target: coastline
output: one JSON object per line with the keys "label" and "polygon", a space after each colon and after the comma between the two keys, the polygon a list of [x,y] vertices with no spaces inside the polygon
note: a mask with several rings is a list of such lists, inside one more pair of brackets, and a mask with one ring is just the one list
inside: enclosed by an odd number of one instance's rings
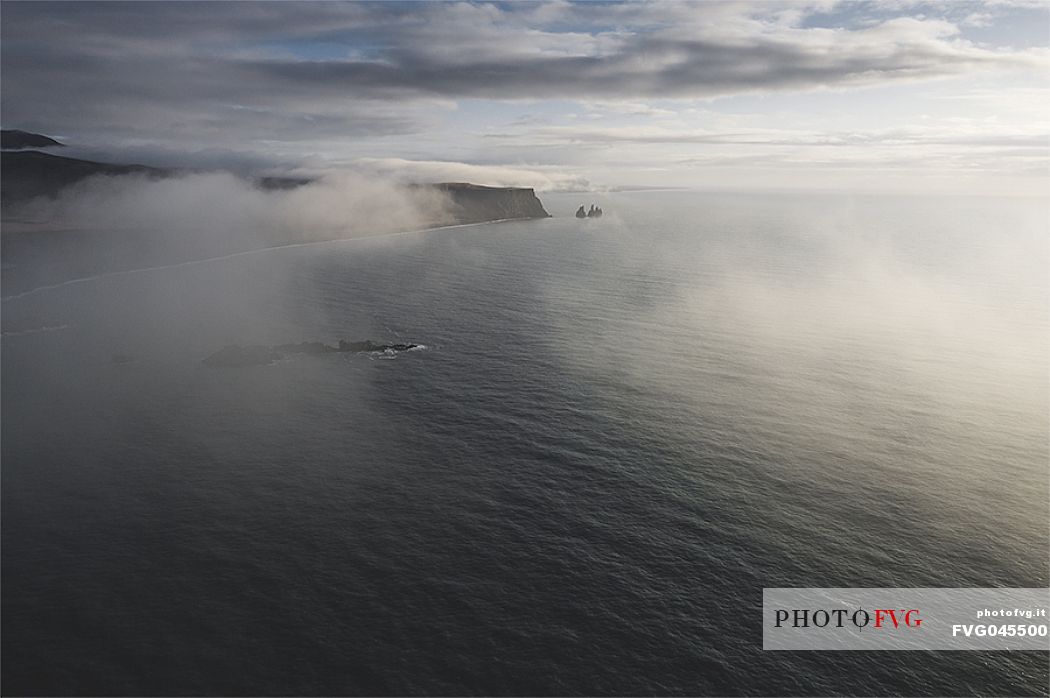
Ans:
{"label": "coastline", "polygon": [[[48,284],[10,295],[0,297],[0,302],[8,302],[52,290],[94,281],[123,276],[185,267],[231,259],[239,257],[294,248],[345,243],[408,235],[524,220],[545,220],[529,217],[518,217],[466,223],[430,226],[417,229],[335,239],[283,244],[251,249],[217,256],[184,261],[170,264],[112,271],[90,276],[76,278],[53,284]],[[40,232],[70,232],[74,229],[59,229]],[[28,231],[20,231],[24,234]]]}

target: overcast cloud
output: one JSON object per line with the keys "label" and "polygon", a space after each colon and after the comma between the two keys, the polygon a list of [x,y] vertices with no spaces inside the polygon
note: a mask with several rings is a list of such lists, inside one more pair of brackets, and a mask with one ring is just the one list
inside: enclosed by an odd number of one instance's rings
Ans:
{"label": "overcast cloud", "polygon": [[[706,155],[694,149],[708,145],[811,145],[885,143],[885,133],[904,133],[907,144],[972,145],[990,111],[987,104],[955,109],[954,123],[924,103],[908,113],[890,108],[882,125],[852,124],[844,101],[822,103],[842,112],[837,123],[808,124],[807,108],[790,101],[809,94],[851,95],[898,89],[885,100],[942,99],[999,85],[1006,100],[1014,89],[1034,101],[1046,96],[1048,12],[1044,4],[771,2],[578,4],[354,3],[4,3],[2,30],[3,126],[55,134],[85,148],[148,152],[180,151],[182,165],[197,152],[200,162],[273,163],[302,166],[305,159],[391,163],[404,160],[504,166],[574,188],[595,164],[611,174],[618,163],[586,152],[568,159],[565,148],[597,142],[691,146],[677,156]],[[1022,124],[1007,116],[988,126],[997,145],[1037,147],[1048,131],[1043,114],[1035,113]],[[798,129],[780,119],[753,130],[761,115],[786,108]],[[623,163],[624,173],[646,156],[635,149]],[[740,116],[730,131],[717,126],[729,112]],[[652,150],[650,158],[667,159],[666,151]],[[543,144],[549,154],[528,149]],[[698,103],[706,113],[697,123]]]}

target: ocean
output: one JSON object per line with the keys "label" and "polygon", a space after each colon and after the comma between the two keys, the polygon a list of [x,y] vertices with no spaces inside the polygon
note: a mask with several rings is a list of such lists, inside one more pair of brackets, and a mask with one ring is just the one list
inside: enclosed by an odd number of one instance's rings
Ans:
{"label": "ocean", "polygon": [[[1047,695],[1050,658],[1039,652],[764,652],[760,616],[764,587],[1047,587],[1050,574],[1048,211],[1045,199],[652,192],[541,195],[553,219],[480,225],[237,254],[200,262],[82,232],[4,237],[2,322],[2,690],[9,695]],[[266,366],[212,369],[200,361],[225,345],[341,340],[417,342],[424,348],[394,355],[294,355]],[[576,220],[572,211],[595,202],[606,211],[602,219]]]}

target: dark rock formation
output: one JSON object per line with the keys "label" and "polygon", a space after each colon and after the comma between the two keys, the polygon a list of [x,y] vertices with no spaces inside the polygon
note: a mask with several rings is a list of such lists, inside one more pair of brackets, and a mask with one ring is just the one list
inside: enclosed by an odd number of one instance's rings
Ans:
{"label": "dark rock formation", "polygon": [[19,130],[0,130],[0,149],[7,150],[15,150],[33,148],[60,147],[64,147],[62,143],[43,135]]}
{"label": "dark rock formation", "polygon": [[391,344],[376,344],[368,340],[360,342],[347,342],[344,340],[339,340],[337,351],[344,352],[379,352],[394,351],[398,352],[405,351],[418,347],[420,345],[412,344],[399,343]]}
{"label": "dark rock formation", "polygon": [[472,223],[511,219],[545,218],[550,217],[532,188],[489,187],[465,183],[440,183],[432,186],[448,195],[451,203],[451,215],[455,223]]}
{"label": "dark rock formation", "polygon": [[584,205],[581,205],[574,215],[578,218],[586,218],[588,215]]}
{"label": "dark rock formation", "polygon": [[335,347],[319,342],[304,342],[296,344],[285,344],[272,346],[254,345],[245,346],[235,345],[228,345],[203,360],[206,365],[217,367],[230,367],[266,365],[282,358],[287,354],[363,353],[403,352],[416,348],[420,345],[408,343],[378,344],[368,340],[357,342],[349,342],[341,339]]}
{"label": "dark rock formation", "polygon": [[308,178],[298,177],[285,177],[267,176],[254,180],[255,184],[260,188],[267,191],[278,191],[295,189],[312,183],[314,180]]}

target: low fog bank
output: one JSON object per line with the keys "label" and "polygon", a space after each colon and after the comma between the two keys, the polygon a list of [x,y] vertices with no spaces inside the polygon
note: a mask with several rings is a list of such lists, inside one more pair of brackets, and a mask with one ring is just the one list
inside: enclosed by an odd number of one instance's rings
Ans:
{"label": "low fog bank", "polygon": [[174,236],[217,240],[226,235],[245,235],[245,240],[274,243],[334,239],[389,232],[449,223],[452,219],[446,197],[439,192],[404,186],[391,180],[351,173],[329,174],[301,186],[282,189],[270,189],[225,172],[187,174],[158,180],[139,175],[92,177],[65,189],[55,199],[37,198],[13,210],[16,216],[38,222],[85,229],[137,231]]}
{"label": "low fog bank", "polygon": [[[405,186],[389,179],[345,172],[329,174],[304,185],[287,188],[267,188],[229,173],[192,173],[158,179],[141,174],[90,177],[64,189],[54,198],[40,197],[10,207],[5,224],[5,262],[17,267],[22,260],[18,252],[28,247],[40,247],[46,232],[66,231],[66,237],[79,237],[73,245],[99,260],[122,260],[120,264],[161,264],[280,245],[378,235],[454,223],[448,196],[435,189]],[[55,249],[53,234],[47,244]],[[12,237],[22,238],[10,245]]]}
{"label": "low fog bank", "polygon": [[[291,250],[290,245],[337,240],[364,239],[451,222],[450,198],[436,188],[403,186],[388,180],[351,173],[333,174],[295,188],[269,189],[229,173],[191,173],[157,179],[145,175],[93,176],[66,188],[55,198],[37,197],[11,210],[25,220],[18,233],[5,220],[3,242],[3,322],[5,382],[12,371],[23,375],[4,399],[19,403],[30,400],[42,409],[49,404],[93,404],[111,386],[168,401],[181,394],[185,386],[213,380],[213,374],[200,374],[201,360],[228,344],[265,345],[321,341],[399,341],[401,337],[386,329],[386,319],[345,305],[327,306],[315,279],[318,261],[343,249],[340,245]],[[280,378],[276,387],[250,378],[232,388],[237,409],[253,402],[238,391],[283,395],[292,401],[307,393]],[[296,374],[307,385],[333,363],[300,361]],[[126,396],[109,403],[122,410],[140,398]],[[387,245],[381,238],[360,246],[366,252]],[[282,253],[240,254],[276,248]],[[409,326],[406,341],[417,339]]]}
{"label": "low fog bank", "polygon": [[588,191],[593,187],[586,178],[558,167],[516,167],[443,161],[410,160],[398,158],[358,158],[351,163],[353,169],[370,175],[402,182],[423,181],[444,181],[465,182],[494,187],[518,187],[531,188],[538,192],[565,192]]}
{"label": "low fog bank", "polygon": [[[973,513],[972,535],[994,541],[1017,566],[1002,573],[1016,579],[1045,579],[1045,559],[1030,552],[1046,542],[1048,317],[1047,310],[1047,208],[1035,200],[896,197],[771,197],[695,196],[649,193],[615,196],[602,206],[621,215],[583,223],[578,245],[612,271],[582,284],[575,264],[547,276],[542,291],[555,347],[562,347],[566,365],[590,385],[608,386],[603,402],[626,401],[632,413],[647,404],[655,407],[637,423],[666,424],[666,442],[679,445],[681,461],[703,467],[698,453],[723,452],[750,462],[771,481],[837,482],[863,496],[889,492],[895,502],[886,519],[899,515],[922,536],[958,530],[960,509]],[[721,493],[729,497],[739,479],[728,473]],[[753,502],[755,479],[745,479],[745,500]],[[997,508],[992,502],[1023,502],[1028,505]],[[575,201],[552,197],[552,209]],[[699,446],[688,434],[709,434]]]}

